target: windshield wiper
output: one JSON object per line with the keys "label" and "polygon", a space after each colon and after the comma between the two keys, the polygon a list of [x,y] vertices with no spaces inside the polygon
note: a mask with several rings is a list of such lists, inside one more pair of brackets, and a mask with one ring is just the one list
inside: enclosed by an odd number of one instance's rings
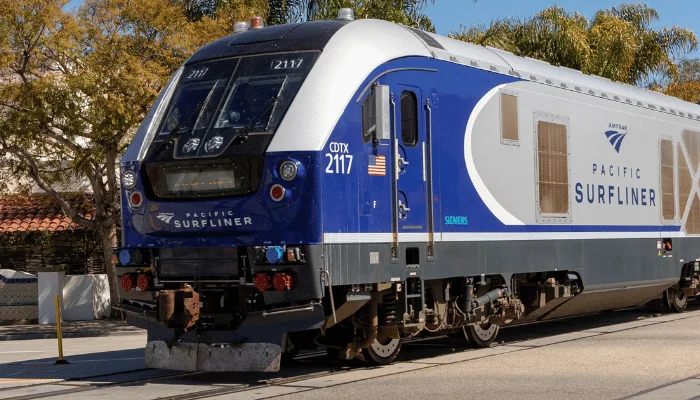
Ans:
{"label": "windshield wiper", "polygon": [[182,131],[183,125],[180,121],[170,132],[166,140],[163,140],[158,148],[154,149],[154,156],[158,156],[170,145],[179,137]]}
{"label": "windshield wiper", "polygon": [[[258,119],[273,107],[279,102],[279,96],[273,96],[262,109],[251,118],[250,122],[244,126],[238,134],[240,136],[248,136],[256,125],[256,120]],[[269,117],[268,122],[269,124]]]}

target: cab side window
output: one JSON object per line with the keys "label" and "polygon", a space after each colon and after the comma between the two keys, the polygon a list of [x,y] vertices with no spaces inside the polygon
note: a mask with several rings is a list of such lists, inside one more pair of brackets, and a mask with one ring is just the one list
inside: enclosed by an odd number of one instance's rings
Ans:
{"label": "cab side window", "polygon": [[401,135],[402,141],[405,146],[413,147],[417,145],[418,141],[418,104],[416,94],[410,91],[403,91],[400,98],[401,108]]}
{"label": "cab side window", "polygon": [[376,95],[373,89],[364,101],[362,105],[362,132],[363,142],[367,143],[371,140],[372,136],[376,131]]}

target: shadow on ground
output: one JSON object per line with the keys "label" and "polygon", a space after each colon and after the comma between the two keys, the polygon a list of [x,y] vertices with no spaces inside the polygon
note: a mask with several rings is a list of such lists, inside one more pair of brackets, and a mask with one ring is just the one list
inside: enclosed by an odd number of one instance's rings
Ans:
{"label": "shadow on ground", "polygon": [[[327,358],[323,352],[303,352],[292,362],[277,373],[188,373],[177,371],[143,370],[143,349],[130,350],[88,354],[68,358],[71,364],[67,366],[53,366],[54,359],[42,359],[13,364],[0,364],[0,381],[42,379],[58,379],[73,380],[85,390],[104,385],[138,387],[156,379],[159,384],[204,386],[197,390],[198,396],[211,395],[247,387],[285,382],[330,374],[341,371],[370,367],[359,361],[341,363]],[[669,313],[641,308],[577,317],[505,328],[499,333],[499,344],[515,344],[523,341],[642,320]],[[396,362],[417,361],[425,358],[467,351],[474,351],[455,338],[442,337],[434,339],[405,344]],[[700,301],[696,300],[687,307],[689,311],[700,311]],[[5,386],[0,393],[11,389]]]}
{"label": "shadow on ground", "polygon": [[64,357],[70,363],[66,365],[55,365],[57,357],[46,358],[10,363],[0,364],[0,381],[4,382],[13,381],[19,382],[36,379],[43,380],[72,380],[86,377],[117,373],[123,371],[135,370],[144,368],[144,356],[143,349],[130,349],[126,350],[111,351],[69,356]]}

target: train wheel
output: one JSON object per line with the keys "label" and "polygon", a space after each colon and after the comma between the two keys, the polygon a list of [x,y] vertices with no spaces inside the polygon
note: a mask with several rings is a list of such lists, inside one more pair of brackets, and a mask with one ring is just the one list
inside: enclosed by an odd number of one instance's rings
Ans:
{"label": "train wheel", "polygon": [[401,344],[400,339],[395,339],[387,338],[382,342],[376,339],[374,341],[368,348],[362,349],[362,353],[366,361],[371,364],[378,365],[386,365],[392,363],[398,355],[401,349]]}
{"label": "train wheel", "polygon": [[668,303],[673,311],[680,313],[685,311],[687,307],[688,302],[688,298],[684,291],[678,288],[672,288],[667,291],[666,294],[668,301]]}
{"label": "train wheel", "polygon": [[462,327],[463,335],[467,342],[474,347],[481,347],[479,348],[489,347],[491,343],[495,340],[499,331],[499,326],[495,324],[487,323],[479,325],[470,325]]}

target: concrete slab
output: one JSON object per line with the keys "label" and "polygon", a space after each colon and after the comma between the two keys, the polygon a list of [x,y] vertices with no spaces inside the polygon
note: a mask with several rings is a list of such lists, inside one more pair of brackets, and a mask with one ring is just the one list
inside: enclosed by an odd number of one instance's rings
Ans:
{"label": "concrete slab", "polygon": [[51,397],[53,399],[89,400],[98,399],[131,399],[148,400],[180,395],[191,395],[196,393],[200,393],[217,389],[215,386],[178,384],[174,382],[160,383],[149,383],[140,383],[126,384],[122,386],[108,387],[97,390],[90,390]]}
{"label": "concrete slab", "polygon": [[508,346],[509,347],[523,346],[532,347],[537,347],[556,344],[565,342],[573,340],[581,339],[593,336],[600,335],[601,333],[589,331],[579,331],[577,332],[573,332],[551,336],[528,340]]}
{"label": "concrete slab", "polygon": [[347,372],[335,374],[317,378],[297,381],[281,385],[284,386],[290,386],[312,388],[320,388],[327,387],[379,377],[427,368],[429,365],[409,363],[402,363],[369,369],[354,370]]}
{"label": "concrete slab", "polygon": [[638,395],[627,398],[630,400],[677,400],[697,398],[700,394],[700,379],[691,379],[667,386]]}
{"label": "concrete slab", "polygon": [[69,390],[74,387],[58,384],[50,384],[46,385],[35,385],[18,388],[16,388],[10,391],[0,391],[0,399],[12,399],[17,397],[26,396],[34,396],[42,394],[49,394],[55,392],[59,392]]}
{"label": "concrete slab", "polygon": [[530,348],[524,344],[517,346],[499,346],[476,350],[469,350],[456,353],[417,360],[418,363],[429,364],[448,364],[467,361],[496,355],[525,350]]}
{"label": "concrete slab", "polygon": [[662,321],[655,321],[655,318],[651,318],[624,323],[618,324],[599,327],[594,328],[582,331],[583,332],[606,333],[610,333],[619,332],[627,330],[661,323]]}
{"label": "concrete slab", "polygon": [[211,397],[207,398],[213,400],[234,400],[241,399],[252,400],[265,399],[278,396],[292,394],[312,390],[312,388],[283,386],[266,386],[224,395]]}
{"label": "concrete slab", "polygon": [[[554,346],[540,346],[523,350],[514,346],[504,346],[419,360],[433,362],[441,357],[451,361],[459,357],[475,357],[481,352],[508,351],[491,357],[480,357],[388,376],[380,376],[368,382],[350,382],[344,385],[319,387],[314,390],[278,397],[279,400],[354,399],[360,393],[369,398],[395,398],[397,393],[410,394],[410,398],[448,398],[467,397],[476,399],[493,397],[496,392],[500,400],[521,400],[550,398],[583,399],[600,399],[623,398],[635,395],[645,390],[657,390],[658,398],[666,391],[670,393],[668,398],[682,399],[700,395],[694,381],[661,388],[664,384],[700,374],[700,365],[695,361],[700,342],[700,333],[697,317],[649,325],[635,324],[638,328],[618,331],[610,334],[599,334],[559,343]],[[577,322],[571,320],[572,329],[579,329]],[[530,343],[525,341],[516,345],[522,345]]]}
{"label": "concrete slab", "polygon": [[695,318],[700,317],[700,311],[688,311],[690,312],[678,313],[673,313],[656,317],[651,318],[651,320],[659,322],[666,322],[684,319],[691,318]]}

